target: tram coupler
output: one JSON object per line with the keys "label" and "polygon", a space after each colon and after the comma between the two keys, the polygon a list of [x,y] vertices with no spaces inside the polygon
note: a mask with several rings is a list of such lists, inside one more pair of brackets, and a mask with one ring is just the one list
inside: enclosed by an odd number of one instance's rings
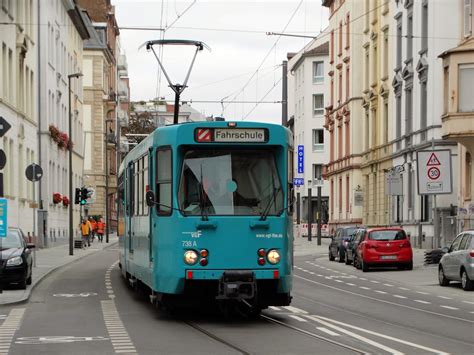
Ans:
{"label": "tram coupler", "polygon": [[256,278],[254,272],[245,270],[232,270],[224,272],[219,282],[218,294],[216,298],[218,300],[237,300],[252,299],[256,296],[257,287]]}

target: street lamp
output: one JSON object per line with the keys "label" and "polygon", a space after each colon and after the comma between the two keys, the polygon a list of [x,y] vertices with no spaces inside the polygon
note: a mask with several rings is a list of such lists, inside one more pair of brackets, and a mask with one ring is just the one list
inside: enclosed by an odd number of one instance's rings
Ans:
{"label": "street lamp", "polygon": [[[72,144],[70,144],[68,148],[69,148],[69,197],[70,201],[69,206],[69,255],[74,255],[73,236],[73,204],[72,195],[73,197],[72,188]],[[71,104],[71,78],[78,78],[84,75],[81,73],[74,73],[68,75],[68,95],[69,117],[69,141],[72,142],[72,125]]]}

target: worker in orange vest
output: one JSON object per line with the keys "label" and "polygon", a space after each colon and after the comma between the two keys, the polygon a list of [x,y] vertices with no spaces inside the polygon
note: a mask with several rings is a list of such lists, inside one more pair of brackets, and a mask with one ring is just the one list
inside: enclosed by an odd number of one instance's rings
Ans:
{"label": "worker in orange vest", "polygon": [[97,233],[99,242],[103,243],[103,236],[105,229],[105,224],[102,218],[101,217],[97,223]]}
{"label": "worker in orange vest", "polygon": [[97,223],[93,217],[89,217],[89,221],[91,225],[91,231],[90,236],[91,234],[91,240],[93,243],[95,235],[97,228]]}
{"label": "worker in orange vest", "polygon": [[81,230],[83,246],[85,247],[86,245],[90,247],[90,235],[92,227],[90,223],[85,217],[81,225]]}

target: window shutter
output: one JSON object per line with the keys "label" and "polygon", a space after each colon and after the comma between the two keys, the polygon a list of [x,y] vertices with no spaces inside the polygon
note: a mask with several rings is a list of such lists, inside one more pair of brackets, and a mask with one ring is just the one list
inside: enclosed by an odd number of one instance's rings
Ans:
{"label": "window shutter", "polygon": [[469,37],[472,33],[472,18],[471,20],[472,12],[472,0],[464,0],[464,37]]}

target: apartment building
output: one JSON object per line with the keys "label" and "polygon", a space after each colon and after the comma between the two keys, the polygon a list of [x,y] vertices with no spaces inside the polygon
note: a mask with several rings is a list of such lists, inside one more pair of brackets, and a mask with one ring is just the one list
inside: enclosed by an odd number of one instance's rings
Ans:
{"label": "apartment building", "polygon": [[26,180],[25,173],[26,167],[32,163],[38,163],[38,142],[37,135],[38,117],[37,112],[38,98],[37,27],[32,24],[36,22],[38,0],[24,0],[12,1],[2,0],[0,6],[0,116],[10,124],[11,128],[0,140],[0,147],[6,154],[6,164],[2,171],[3,175],[3,189],[4,197],[8,198],[8,225],[22,228],[25,233],[32,234],[34,230],[33,223],[33,207],[36,207],[37,198],[33,194],[33,183]]}
{"label": "apartment building", "polygon": [[443,66],[443,91],[442,132],[443,138],[458,142],[458,152],[455,161],[459,168],[455,178],[458,188],[454,192],[457,197],[457,213],[449,222],[455,222],[457,232],[474,228],[474,170],[472,159],[474,152],[474,102],[472,98],[474,94],[474,38],[473,33],[474,23],[473,12],[474,0],[456,0],[458,13],[456,17],[461,19],[461,26],[458,32],[460,40],[456,46],[444,52],[440,56]]}
{"label": "apartment building", "polygon": [[[324,129],[325,119],[324,115],[326,106],[329,101],[329,81],[325,74],[329,65],[329,43],[327,33],[311,42],[297,53],[288,53],[288,113],[293,125],[294,141],[294,163],[294,177],[303,179],[303,185],[295,187],[295,192],[300,194],[302,201],[300,208],[301,221],[307,221],[308,213],[308,187],[313,188],[311,203],[312,209],[312,221],[316,221],[317,213],[317,197],[316,184],[322,187],[322,224],[328,223],[329,192],[329,182],[322,180],[325,165],[329,162],[329,132]],[[304,156],[303,167],[299,166],[298,151],[299,145],[304,147]]]}
{"label": "apartment building", "polygon": [[329,227],[331,231],[339,226],[361,224],[363,215],[364,197],[361,169],[363,142],[361,138],[363,134],[363,72],[361,71],[364,51],[360,45],[364,28],[364,23],[361,19],[364,9],[360,1],[352,0],[323,0],[322,5],[329,8],[329,65],[326,71],[329,83],[329,100],[325,115],[325,127],[329,132],[330,157],[325,176],[329,183]]}

